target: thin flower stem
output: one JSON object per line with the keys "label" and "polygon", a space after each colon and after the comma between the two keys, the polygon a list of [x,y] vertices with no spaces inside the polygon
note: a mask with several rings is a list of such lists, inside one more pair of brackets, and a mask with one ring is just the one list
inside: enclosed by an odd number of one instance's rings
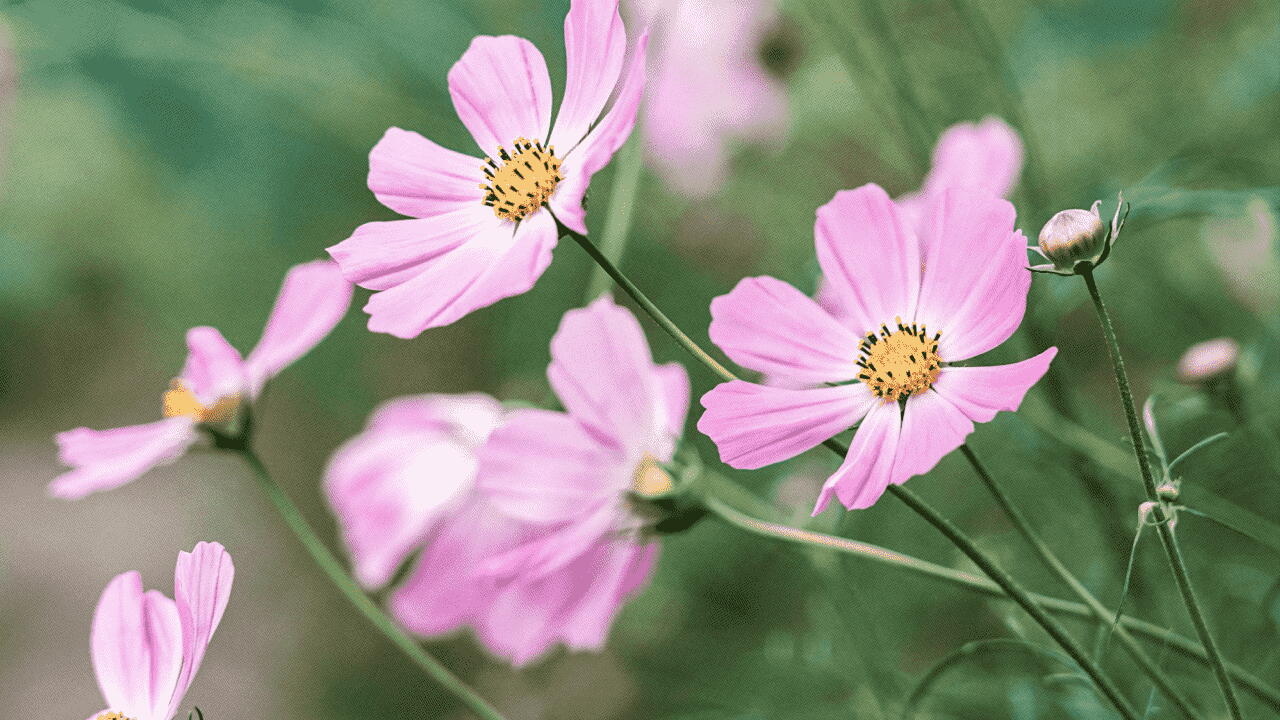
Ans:
{"label": "thin flower stem", "polygon": [[[912,492],[900,485],[889,485],[889,491],[929,522],[953,543],[1018,604],[1070,655],[1093,680],[1099,689],[1127,720],[1137,720],[1139,716],[1126,699],[1054,618],[1047,613],[1019,584],[990,558],[962,531]],[[738,379],[735,375],[712,358],[682,331],[619,270],[605,258],[588,238],[561,225],[560,233],[570,235],[659,325],[700,361],[727,381]],[[822,443],[843,458],[847,455],[847,448],[834,438]]]}
{"label": "thin flower stem", "polygon": [[[1056,574],[1083,602],[1100,623],[1111,623],[1113,613],[1077,579],[1034,529],[1026,517],[1013,503],[979,459],[968,444],[963,444],[960,450],[1015,528],[1036,552],[1046,566]],[[1116,626],[1114,632],[1133,658],[1137,662],[1159,690],[1174,703],[1184,716],[1194,719],[1199,716],[1188,700],[1177,691],[1172,682],[1146,653],[1131,634],[1121,626]]]}
{"label": "thin flower stem", "polygon": [[1080,274],[1086,284],[1102,329],[1127,421],[1132,448],[1138,463],[1143,485],[1148,501],[1152,503],[1151,518],[1157,528],[1178,588],[1201,643],[1206,650],[1228,711],[1233,720],[1241,720],[1242,714],[1228,673],[1195,594],[1176,536],[1169,524],[1167,510],[1157,494],[1157,487],[1143,440],[1141,425],[1133,398],[1113,324],[1101,297],[1091,269],[1084,269]]}
{"label": "thin flower stem", "polygon": [[[608,214],[604,224],[599,247],[601,253],[615,265],[620,262],[625,250],[635,206],[634,202],[642,176],[644,149],[641,134],[635,131],[617,155],[608,207]],[[601,266],[595,265],[588,284],[587,301],[593,300],[608,289],[610,279]]]}
{"label": "thin flower stem", "polygon": [[240,448],[230,448],[242,457],[252,470],[258,484],[296,537],[329,579],[355,608],[361,612],[377,630],[395,645],[421,669],[483,720],[505,720],[503,716],[474,690],[445,667],[408,635],[372,601],[346,572],[338,559],[333,555],[286,493],[273,479],[256,453],[245,444]]}

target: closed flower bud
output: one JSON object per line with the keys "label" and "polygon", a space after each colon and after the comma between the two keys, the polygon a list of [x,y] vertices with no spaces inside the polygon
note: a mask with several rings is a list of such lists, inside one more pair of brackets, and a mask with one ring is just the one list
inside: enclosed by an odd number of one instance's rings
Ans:
{"label": "closed flower bud", "polygon": [[1095,202],[1090,210],[1071,209],[1058,212],[1044,225],[1039,235],[1039,247],[1043,255],[1052,262],[1057,270],[1071,272],[1079,261],[1088,261],[1096,265],[1106,247],[1107,229],[1099,214],[1099,202]]}
{"label": "closed flower bud", "polygon": [[1230,338],[1218,338],[1193,345],[1183,355],[1178,364],[1177,378],[1185,384],[1198,385],[1228,376],[1235,370],[1240,353],[1239,343]]}

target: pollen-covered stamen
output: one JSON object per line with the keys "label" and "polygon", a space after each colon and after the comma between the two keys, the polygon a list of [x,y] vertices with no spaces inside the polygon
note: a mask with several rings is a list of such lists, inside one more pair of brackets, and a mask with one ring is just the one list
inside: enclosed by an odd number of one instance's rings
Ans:
{"label": "pollen-covered stamen", "polygon": [[182,416],[189,417],[201,423],[215,423],[231,421],[235,416],[240,406],[240,395],[236,394],[220,398],[211,406],[204,404],[179,378],[171,380],[170,389],[163,394],[163,415],[167,418]]}
{"label": "pollen-covered stamen", "polygon": [[501,164],[487,156],[482,167],[486,181],[479,186],[485,193],[484,204],[493,208],[496,216],[502,220],[519,221],[531,214],[547,201],[563,178],[560,173],[561,160],[555,156],[554,147],[544,147],[541,141],[531,141],[523,137],[515,139],[513,151],[509,153],[504,147],[497,148]]}
{"label": "pollen-covered stamen", "polygon": [[131,720],[122,713],[113,711],[108,713],[100,714],[95,720]]}
{"label": "pollen-covered stamen", "polygon": [[892,402],[929,390],[940,373],[941,361],[937,351],[941,333],[937,332],[930,336],[925,326],[912,323],[906,326],[900,318],[895,318],[896,328],[891,329],[887,324],[882,324],[878,332],[870,332],[863,338],[857,363],[860,369],[858,377],[876,396]]}
{"label": "pollen-covered stamen", "polygon": [[646,454],[634,471],[630,490],[636,495],[645,498],[653,498],[665,495],[673,489],[674,482],[670,474],[662,467],[654,456]]}

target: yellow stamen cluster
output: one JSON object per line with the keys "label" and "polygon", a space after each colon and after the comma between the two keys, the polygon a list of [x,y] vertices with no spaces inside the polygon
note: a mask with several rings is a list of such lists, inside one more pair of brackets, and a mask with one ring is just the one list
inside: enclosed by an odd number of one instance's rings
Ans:
{"label": "yellow stamen cluster", "polygon": [[167,418],[182,416],[189,417],[201,423],[212,423],[225,422],[234,418],[240,406],[240,398],[238,394],[220,398],[211,406],[206,406],[197,397],[180,379],[174,379],[163,396],[163,415]]}
{"label": "yellow stamen cluster", "polygon": [[131,720],[122,713],[118,712],[110,712],[108,713],[100,714],[95,720]]}
{"label": "yellow stamen cluster", "polygon": [[894,401],[927,391],[937,379],[942,361],[937,354],[940,331],[930,338],[925,327],[917,324],[904,325],[901,318],[896,318],[896,331],[882,323],[879,333],[871,332],[863,339],[857,364],[862,370],[858,377],[876,396],[890,401]]}
{"label": "yellow stamen cluster", "polygon": [[510,153],[503,147],[497,148],[501,166],[492,158],[486,156],[482,169],[487,180],[478,187],[486,191],[483,204],[493,208],[496,216],[501,220],[519,221],[531,214],[544,204],[563,178],[560,174],[561,160],[556,157],[554,147],[544,147],[541,141],[530,141],[522,136],[514,141],[514,152]]}
{"label": "yellow stamen cluster", "polygon": [[662,468],[656,459],[652,455],[646,454],[633,473],[631,491],[640,497],[652,498],[664,495],[670,492],[674,486],[674,481],[668,472]]}

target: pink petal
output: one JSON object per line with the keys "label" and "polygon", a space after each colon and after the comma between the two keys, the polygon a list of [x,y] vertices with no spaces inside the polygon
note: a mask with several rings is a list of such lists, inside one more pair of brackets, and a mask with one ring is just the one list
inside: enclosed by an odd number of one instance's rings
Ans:
{"label": "pink petal", "polygon": [[604,557],[589,564],[579,563],[567,569],[575,574],[574,580],[583,590],[577,594],[578,603],[564,619],[561,629],[565,644],[574,650],[599,650],[604,646],[610,627],[625,602],[650,580],[655,567],[659,548],[657,543],[639,544],[629,539],[618,539],[607,542]]}
{"label": "pink petal", "polygon": [[83,427],[61,433],[56,436],[61,462],[74,468],[50,482],[49,492],[52,496],[65,499],[78,499],[94,492],[113,489],[133,481],[154,467],[170,462],[182,456],[197,439],[194,422],[188,417],[175,417],[152,423],[98,431]]}
{"label": "pink petal", "polygon": [[169,720],[168,710],[182,666],[182,628],[177,607],[174,602],[156,591],[144,592],[140,576],[134,571],[116,576],[105,589],[95,611],[91,633],[92,661],[99,685],[108,706],[138,720]]}
{"label": "pink petal", "polygon": [[1023,163],[1023,148],[1021,140],[1016,131],[1001,119],[989,116],[979,124],[965,123],[954,125],[942,133],[934,150],[931,170],[922,187],[922,194],[927,197],[934,196],[949,188],[955,188],[982,191],[1003,197],[1010,193],[1017,182]]}
{"label": "pink petal", "polygon": [[722,461],[735,468],[754,469],[785,460],[816,446],[825,440],[853,426],[877,401],[861,383],[829,387],[795,389],[767,386],[740,381],[733,381],[717,386],[703,396],[701,402],[706,410],[698,422],[698,429],[715,441]]}
{"label": "pink petal", "polygon": [[558,571],[581,556],[585,551],[603,538],[607,538],[628,518],[616,498],[602,498],[593,506],[580,506],[578,515],[562,526],[539,534],[532,539],[500,555],[488,559],[479,569],[485,574],[507,579],[518,577],[528,580],[539,578]]}
{"label": "pink petal", "polygon": [[202,661],[207,648],[222,618],[229,600],[234,578],[234,567],[230,556],[221,544],[214,542],[199,542],[190,553],[180,551],[175,571],[175,599],[181,627],[182,649],[182,662],[181,673],[169,703],[167,718],[177,711]]}
{"label": "pink petal", "polygon": [[[359,244],[363,256],[353,263],[381,264],[386,272],[373,283],[365,283],[346,270],[347,277],[365,286],[383,290],[372,296],[364,309],[370,316],[368,329],[410,339],[428,328],[448,325],[478,309],[529,290],[549,264],[557,238],[553,219],[545,212],[537,212],[520,222],[512,235],[512,224],[498,221],[490,209],[478,204],[476,214],[488,217],[463,229],[417,225],[413,227],[375,228],[365,225],[347,243],[366,233]],[[403,243],[412,231],[447,232],[449,237],[434,237],[435,254],[410,261],[421,263],[415,270],[394,267],[391,255],[380,256],[377,240],[384,239],[391,245]],[[346,268],[344,257],[352,261],[357,245],[330,249],[336,260]],[[438,223],[439,218],[385,224]]]}
{"label": "pink petal", "polygon": [[229,344],[219,331],[212,327],[202,326],[189,329],[187,336],[188,354],[180,377],[203,404],[210,406],[222,398],[237,395],[245,390],[246,380],[244,364],[239,352]]}
{"label": "pink petal", "polygon": [[478,186],[483,179],[482,160],[447,149],[414,132],[391,126],[370,152],[368,186],[382,204],[398,213],[418,218],[436,217],[480,203],[485,195]]}
{"label": "pink petal", "polygon": [[512,146],[516,139],[542,140],[548,137],[551,111],[551,86],[546,64],[540,52],[527,40],[513,36],[480,36],[473,39],[468,49],[448,73],[449,90],[459,117],[479,146],[488,155],[497,157],[499,146]]}
{"label": "pink petal", "polygon": [[567,72],[564,95],[550,140],[559,153],[567,153],[586,135],[590,126],[599,116],[615,87],[622,68],[626,49],[626,34],[616,0],[572,0],[564,25]]}
{"label": "pink petal", "polygon": [[395,398],[380,405],[369,418],[369,428],[408,433],[414,432],[423,433],[446,434],[473,449],[478,448],[500,423],[503,412],[502,405],[492,397],[481,393],[455,395],[445,394],[428,394]]}
{"label": "pink petal", "polygon": [[552,362],[547,370],[550,384],[568,413],[596,437],[597,442],[622,450],[636,448],[658,455],[660,460],[669,460],[676,439],[667,433],[668,413],[663,388],[642,329],[634,316],[605,295],[584,308],[567,312],[551,342]]}
{"label": "pink petal", "polygon": [[328,260],[319,260],[294,266],[287,274],[261,338],[244,363],[250,395],[257,395],[267,380],[301,357],[322,341],[344,316],[350,304],[353,287],[343,277],[337,264]]}
{"label": "pink petal", "polygon": [[835,382],[853,379],[857,374],[856,363],[860,338],[833,318],[811,299],[790,285],[770,277],[754,277],[741,280],[729,294],[715,298],[711,304],[712,321],[709,332],[710,338],[737,364],[786,381],[801,383]]}
{"label": "pink petal", "polygon": [[644,33],[639,37],[631,54],[631,62],[612,106],[599,122],[574,149],[557,148],[557,152],[567,152],[561,167],[562,180],[548,202],[552,211],[561,223],[578,233],[586,234],[585,213],[582,203],[592,176],[608,164],[614,154],[628,138],[634,126],[645,82],[645,62],[648,34]]}
{"label": "pink petal", "polygon": [[1009,202],[992,195],[952,189],[931,200],[921,238],[925,249],[925,269],[916,321],[924,323],[930,331],[942,331],[938,352],[946,363],[967,359],[998,346],[1016,330],[1024,314],[1031,277],[1026,268],[1026,238],[1014,230],[1015,210]]}
{"label": "pink petal", "polygon": [[691,388],[687,372],[681,364],[675,362],[661,365],[655,368],[662,391],[666,416],[665,430],[672,438],[682,437],[689,410]]}
{"label": "pink petal", "polygon": [[830,202],[818,209],[815,233],[818,261],[833,293],[839,296],[838,304],[847,311],[854,334],[864,335],[886,324],[892,325],[897,316],[908,320],[914,315],[920,279],[921,255],[915,233],[903,223],[893,202],[879,185],[867,184],[855,190],[838,192]]}
{"label": "pink petal", "polygon": [[434,262],[438,262],[474,238],[493,233],[512,236],[511,226],[504,226],[491,209],[477,203],[446,214],[427,219],[374,222],[363,224],[346,240],[327,249],[348,280],[362,287],[374,290],[384,290],[395,287],[417,276]]}
{"label": "pink petal", "polygon": [[482,493],[500,510],[515,518],[536,523],[566,522],[578,516],[585,507],[595,507],[605,498],[614,496],[630,482],[630,468],[620,465],[618,455],[568,414],[536,409],[513,410],[479,451],[478,485]]}
{"label": "pink petal", "polygon": [[1047,371],[1050,363],[1057,353],[1057,348],[1051,347],[1038,355],[1014,364],[984,367],[945,367],[934,384],[934,390],[952,403],[969,418],[976,422],[988,422],[1000,411],[1016,411],[1026,393]]}
{"label": "pink petal", "polygon": [[953,404],[939,393],[926,392],[909,398],[904,411],[892,479],[893,484],[900,484],[912,477],[928,472],[945,456],[960,446],[974,429],[974,423]]}
{"label": "pink petal", "polygon": [[901,425],[898,403],[875,401],[857,429],[845,460],[837,471],[827,479],[821,491],[813,512],[815,516],[825,509],[834,495],[846,508],[855,509],[870,507],[894,479],[893,468]]}

